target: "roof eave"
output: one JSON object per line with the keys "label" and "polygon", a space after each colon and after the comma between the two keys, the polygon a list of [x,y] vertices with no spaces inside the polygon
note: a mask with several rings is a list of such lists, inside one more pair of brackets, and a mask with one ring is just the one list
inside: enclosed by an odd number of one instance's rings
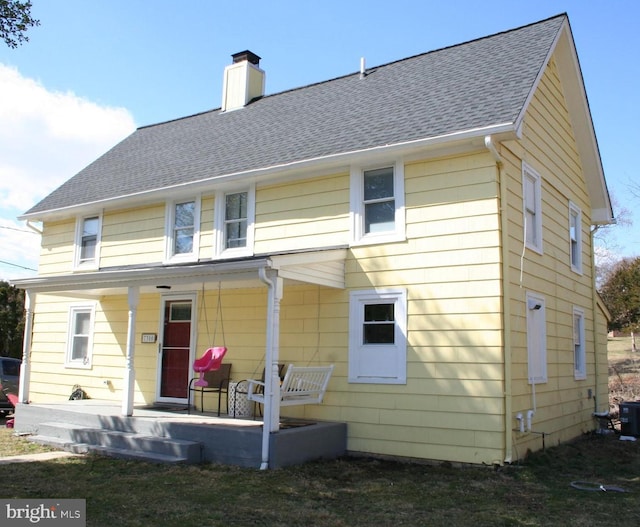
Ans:
{"label": "roof eave", "polygon": [[463,152],[483,148],[485,136],[490,135],[499,140],[514,139],[519,133],[514,123],[501,123],[493,125],[425,138],[345,152],[217,176],[185,183],[102,200],[97,200],[72,206],[24,214],[17,218],[22,221],[46,221],[90,213],[100,209],[115,208],[123,208],[175,198],[180,195],[191,195],[248,181],[253,182],[297,177],[340,169],[364,162],[370,163],[378,159],[409,157],[418,155],[435,156],[457,152]]}

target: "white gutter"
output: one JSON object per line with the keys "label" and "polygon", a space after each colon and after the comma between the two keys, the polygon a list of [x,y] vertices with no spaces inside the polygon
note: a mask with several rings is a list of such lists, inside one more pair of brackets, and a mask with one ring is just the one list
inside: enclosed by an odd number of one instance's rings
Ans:
{"label": "white gutter", "polygon": [[26,223],[26,227],[28,228],[37,234],[42,235],[44,230],[40,229],[31,223],[31,220],[27,220]]}
{"label": "white gutter", "polygon": [[490,151],[496,163],[498,173],[500,193],[500,207],[502,278],[502,315],[504,362],[504,438],[505,448],[504,463],[508,464],[512,462],[512,433],[511,429],[512,399],[512,374],[511,351],[511,320],[510,297],[508,234],[507,183],[502,169],[503,161],[490,135],[487,135],[484,140],[486,148]]}

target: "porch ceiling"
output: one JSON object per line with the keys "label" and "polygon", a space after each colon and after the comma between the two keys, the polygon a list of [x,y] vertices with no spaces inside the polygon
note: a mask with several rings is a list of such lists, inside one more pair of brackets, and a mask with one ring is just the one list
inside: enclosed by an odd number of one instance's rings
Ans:
{"label": "porch ceiling", "polygon": [[12,284],[19,288],[29,290],[35,293],[54,293],[72,296],[99,296],[119,294],[126,294],[129,287],[139,287],[142,293],[161,292],[169,289],[176,291],[199,289],[205,287],[242,288],[265,287],[259,276],[260,269],[276,271],[279,276],[288,281],[313,284],[336,288],[345,288],[344,273],[347,250],[343,248],[256,257],[229,261],[205,262],[194,264],[143,267],[116,269],[106,269],[93,272],[80,272],[62,275],[44,276],[14,280]]}

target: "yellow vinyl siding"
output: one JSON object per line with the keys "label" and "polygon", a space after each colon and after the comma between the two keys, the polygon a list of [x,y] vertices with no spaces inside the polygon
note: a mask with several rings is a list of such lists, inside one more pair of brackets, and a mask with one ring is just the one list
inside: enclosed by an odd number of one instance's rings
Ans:
{"label": "yellow vinyl siding", "polygon": [[412,163],[405,166],[407,241],[383,246],[354,247],[347,263],[347,284],[348,288],[406,287],[408,292],[408,320],[407,385],[382,386],[374,384],[347,385],[344,393],[331,393],[330,397],[343,401],[339,416],[349,422],[349,450],[391,455],[437,459],[456,459],[463,462],[493,462],[500,459],[501,432],[504,425],[501,302],[501,278],[497,174],[494,161],[487,152]]}
{"label": "yellow vinyl siding", "polygon": [[201,201],[200,235],[199,246],[199,255],[200,259],[212,258],[214,253],[214,232],[213,228],[214,222],[214,208],[215,196],[202,196]]}
{"label": "yellow vinyl siding", "polygon": [[349,243],[349,174],[339,174],[335,175],[280,184],[256,189],[256,214],[255,253],[259,254],[263,253],[342,245]]}
{"label": "yellow vinyl siding", "polygon": [[101,247],[100,252],[100,268],[117,266],[146,264],[161,261],[164,257],[165,209],[164,203],[148,206],[111,212],[103,214]]}
{"label": "yellow vinyl siding", "polygon": [[72,271],[74,256],[75,218],[71,220],[44,223],[39,264],[39,275],[63,274]]}
{"label": "yellow vinyl siding", "polygon": [[[589,200],[570,120],[554,60],[551,60],[525,117],[522,140],[506,142],[500,152],[505,162],[503,172],[509,187],[509,254],[511,290],[512,333],[513,415],[508,417],[516,429],[515,413],[536,409],[532,422],[534,434],[515,432],[516,454],[522,455],[528,449],[539,449],[542,445],[540,433],[545,432],[547,446],[574,437],[592,428],[593,399],[588,399],[588,389],[595,389],[594,366],[594,347],[591,251]],[[527,291],[542,294],[546,301],[546,317],[548,381],[531,387],[527,378],[526,295]],[[542,176],[543,255],[528,250],[523,252],[522,181],[522,162],[526,162]],[[587,380],[575,380],[573,349],[573,306],[584,309]],[[569,200],[581,208],[582,216],[582,275],[572,271],[569,250]]]}

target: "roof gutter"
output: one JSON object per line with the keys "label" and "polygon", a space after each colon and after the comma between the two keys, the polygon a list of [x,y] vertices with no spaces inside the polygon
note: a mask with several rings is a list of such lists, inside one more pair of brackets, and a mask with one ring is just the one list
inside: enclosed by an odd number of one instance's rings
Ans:
{"label": "roof gutter", "polygon": [[37,234],[41,235],[43,234],[43,230],[39,228],[32,224],[33,223],[29,220],[27,220],[26,223],[25,222],[27,228],[28,228]]}
{"label": "roof gutter", "polygon": [[184,183],[81,204],[24,214],[18,217],[18,220],[41,221],[47,218],[69,216],[108,207],[125,207],[129,205],[138,205],[142,202],[153,202],[175,197],[179,193],[192,194],[235,183],[240,180],[259,181],[257,180],[293,177],[308,172],[317,171],[318,167],[325,169],[336,169],[365,161],[410,155],[425,150],[432,150],[436,152],[443,148],[482,149],[482,138],[488,135],[504,138],[512,138],[517,137],[518,132],[513,123],[502,123],[486,127],[482,127],[438,136],[344,152],[221,175]]}
{"label": "roof gutter", "polygon": [[508,193],[507,184],[503,171],[503,160],[498,151],[491,135],[486,135],[484,140],[485,145],[495,160],[499,186],[500,198],[500,218],[502,274],[502,324],[503,330],[502,334],[504,389],[504,456],[503,463],[508,464],[512,462],[512,437],[511,424],[512,404],[512,369],[511,346],[511,311],[510,306],[511,290],[509,276],[508,223],[507,197]]}

